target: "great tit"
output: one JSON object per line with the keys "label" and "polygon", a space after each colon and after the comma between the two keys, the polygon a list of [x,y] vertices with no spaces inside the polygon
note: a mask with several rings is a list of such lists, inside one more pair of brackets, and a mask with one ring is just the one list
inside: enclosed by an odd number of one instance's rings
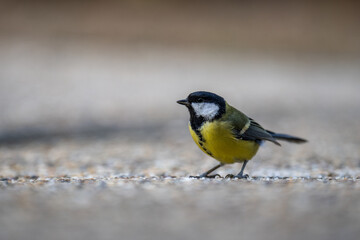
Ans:
{"label": "great tit", "polygon": [[198,176],[190,176],[197,178],[213,178],[220,175],[208,175],[213,171],[226,164],[232,164],[238,162],[243,163],[241,170],[237,175],[227,175],[227,177],[234,178],[247,178],[248,174],[244,175],[244,170],[248,162],[257,152],[259,147],[263,141],[269,141],[280,146],[277,140],[281,140],[296,143],[304,143],[308,140],[286,134],[276,133],[265,129],[259,124],[240,111],[230,105],[220,96],[210,92],[202,91],[192,92],[186,99],[177,101],[178,104],[185,105],[188,109],[190,114],[189,129],[192,137],[195,142],[202,151],[219,161],[221,163]]}

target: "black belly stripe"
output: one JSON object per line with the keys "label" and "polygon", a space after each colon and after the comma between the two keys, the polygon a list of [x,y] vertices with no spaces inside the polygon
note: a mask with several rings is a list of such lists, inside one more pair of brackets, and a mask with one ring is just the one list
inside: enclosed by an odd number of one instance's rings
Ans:
{"label": "black belly stripe", "polygon": [[198,142],[201,147],[208,155],[213,156],[211,152],[203,146],[204,143],[200,141]]}
{"label": "black belly stripe", "polygon": [[208,155],[213,156],[213,154],[207,149],[203,146],[205,142],[205,140],[202,135],[199,129],[195,129],[197,130],[194,130],[199,139],[199,141],[198,142],[201,147]]}
{"label": "black belly stripe", "polygon": [[205,140],[204,140],[202,135],[199,129],[195,129],[197,130],[194,130],[196,134],[199,138],[199,142],[205,142]]}
{"label": "black belly stripe", "polygon": [[212,153],[204,148],[204,149],[208,155],[213,156]]}

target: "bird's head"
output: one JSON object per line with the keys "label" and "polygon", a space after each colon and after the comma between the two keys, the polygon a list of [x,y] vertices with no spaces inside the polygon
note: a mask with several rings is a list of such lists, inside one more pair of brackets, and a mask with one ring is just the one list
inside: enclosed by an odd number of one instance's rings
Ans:
{"label": "bird's head", "polygon": [[226,102],[222,97],[210,92],[202,91],[198,91],[192,93],[185,99],[177,101],[178,104],[184,105],[189,109],[190,115],[190,119],[193,120],[197,119],[197,120],[202,122],[205,121],[211,121],[215,119],[220,118],[225,112],[226,106]]}

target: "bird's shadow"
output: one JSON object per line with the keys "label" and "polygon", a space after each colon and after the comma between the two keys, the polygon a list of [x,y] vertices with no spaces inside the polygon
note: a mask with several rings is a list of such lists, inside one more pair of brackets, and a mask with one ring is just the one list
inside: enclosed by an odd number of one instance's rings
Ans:
{"label": "bird's shadow", "polygon": [[37,142],[43,143],[55,141],[59,139],[74,139],[111,138],[119,136],[126,136],[134,138],[142,137],[140,139],[159,137],[163,128],[161,124],[137,125],[107,125],[87,124],[80,127],[61,129],[34,127],[28,127],[18,128],[14,130],[4,130],[0,131],[0,146],[24,144],[28,143]]}

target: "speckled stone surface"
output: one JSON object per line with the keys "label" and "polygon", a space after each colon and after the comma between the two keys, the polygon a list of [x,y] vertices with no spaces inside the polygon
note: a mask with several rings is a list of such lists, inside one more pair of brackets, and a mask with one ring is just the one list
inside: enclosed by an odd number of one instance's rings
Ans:
{"label": "speckled stone surface", "polygon": [[[195,146],[187,132],[185,115],[183,121],[170,127],[163,127],[144,132],[127,133],[124,137],[121,133],[99,136],[61,137],[0,145],[1,162],[0,167],[0,239],[137,239],[227,239],[242,238],[265,239],[355,239],[359,235],[360,207],[360,185],[359,150],[355,143],[359,143],[358,136],[352,136],[339,145],[335,136],[348,136],[343,131],[326,133],[326,127],[316,130],[319,134],[311,134],[305,131],[298,133],[304,136],[310,136],[310,143],[303,145],[283,144],[282,148],[266,143],[245,171],[252,177],[246,180],[218,178],[214,179],[192,179],[187,176],[198,174],[217,163],[206,156]],[[239,171],[240,165],[233,164],[218,171],[222,176]],[[320,132],[330,136],[322,140]],[[175,132],[179,138],[173,139]]]}

